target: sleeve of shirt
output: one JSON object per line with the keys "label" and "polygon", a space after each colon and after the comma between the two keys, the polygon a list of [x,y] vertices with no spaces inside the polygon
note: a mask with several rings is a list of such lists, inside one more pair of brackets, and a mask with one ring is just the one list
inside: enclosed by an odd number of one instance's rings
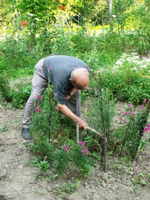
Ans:
{"label": "sleeve of shirt", "polygon": [[66,98],[68,94],[64,91],[63,93],[62,89],[59,89],[59,86],[55,86],[54,84],[54,99],[57,103],[61,104],[65,104]]}

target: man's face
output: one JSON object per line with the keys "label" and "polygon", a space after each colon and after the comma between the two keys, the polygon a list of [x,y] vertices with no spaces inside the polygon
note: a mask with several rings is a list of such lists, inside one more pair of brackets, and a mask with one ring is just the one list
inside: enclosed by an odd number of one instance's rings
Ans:
{"label": "man's face", "polygon": [[85,90],[83,89],[87,86],[85,85],[72,82],[71,78],[70,81],[77,90]]}

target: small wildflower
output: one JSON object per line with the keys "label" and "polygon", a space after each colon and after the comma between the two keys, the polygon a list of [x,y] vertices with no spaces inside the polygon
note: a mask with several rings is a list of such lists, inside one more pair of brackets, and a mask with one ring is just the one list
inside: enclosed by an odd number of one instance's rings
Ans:
{"label": "small wildflower", "polygon": [[143,102],[146,103],[146,99],[144,99]]}
{"label": "small wildflower", "polygon": [[129,111],[127,111],[123,114],[128,115]]}
{"label": "small wildflower", "polygon": [[122,121],[125,123],[126,123],[126,120]]}
{"label": "small wildflower", "polygon": [[38,111],[41,112],[41,109],[39,107]]}
{"label": "small wildflower", "polygon": [[143,130],[143,134],[146,134],[146,132],[147,131]]}
{"label": "small wildflower", "polygon": [[41,135],[45,134],[43,133],[42,131]]}
{"label": "small wildflower", "polygon": [[59,109],[57,105],[55,108],[58,112],[59,110]]}
{"label": "small wildflower", "polygon": [[140,108],[143,109],[144,108],[143,105],[140,105]]}
{"label": "small wildflower", "polygon": [[120,120],[123,121],[123,118],[121,116]]}
{"label": "small wildflower", "polygon": [[41,99],[41,95],[39,94],[37,97],[37,99]]}
{"label": "small wildflower", "polygon": [[138,170],[135,168],[133,168],[133,171],[136,172]]}
{"label": "small wildflower", "polygon": [[89,86],[87,84],[86,89],[87,90],[89,90]]}
{"label": "small wildflower", "polygon": [[67,154],[69,151],[69,146],[67,145],[62,147],[65,151],[66,149]]}
{"label": "small wildflower", "polygon": [[147,127],[150,127],[150,124],[147,124]]}
{"label": "small wildflower", "polygon": [[131,107],[131,104],[128,104],[128,107]]}
{"label": "small wildflower", "polygon": [[134,112],[131,112],[131,115],[134,115]]}
{"label": "small wildflower", "polygon": [[87,156],[88,154],[88,149],[82,149],[82,151],[81,151],[83,156]]}

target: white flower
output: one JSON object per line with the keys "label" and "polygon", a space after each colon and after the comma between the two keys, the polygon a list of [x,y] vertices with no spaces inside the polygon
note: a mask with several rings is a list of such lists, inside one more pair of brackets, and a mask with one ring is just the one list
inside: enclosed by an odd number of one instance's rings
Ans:
{"label": "white flower", "polygon": [[2,28],[6,30],[8,28],[5,26]]}
{"label": "white flower", "polygon": [[116,18],[116,15],[112,15],[113,18]]}
{"label": "white flower", "polygon": [[31,35],[31,32],[29,32],[28,35]]}
{"label": "white flower", "polygon": [[38,38],[40,35],[41,34],[36,34],[36,38]]}
{"label": "white flower", "polygon": [[4,33],[3,36],[6,37],[7,35],[7,33]]}
{"label": "white flower", "polygon": [[34,18],[38,21],[40,21],[39,18]]}
{"label": "white flower", "polygon": [[27,13],[27,15],[32,16],[34,15],[31,13]]}

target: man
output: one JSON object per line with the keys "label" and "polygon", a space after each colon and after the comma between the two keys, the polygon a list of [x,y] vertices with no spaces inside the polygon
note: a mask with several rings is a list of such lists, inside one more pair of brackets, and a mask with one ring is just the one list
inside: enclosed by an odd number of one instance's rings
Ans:
{"label": "man", "polygon": [[71,119],[75,122],[78,121],[80,128],[86,129],[87,125],[85,121],[80,118],[81,110],[81,103],[80,90],[83,90],[89,81],[89,67],[81,60],[77,58],[69,56],[61,55],[55,55],[53,56],[49,56],[40,60],[35,66],[35,70],[34,75],[32,81],[32,89],[31,94],[26,104],[25,109],[23,121],[22,132],[22,136],[26,139],[30,140],[31,136],[29,132],[29,126],[32,114],[34,107],[34,103],[38,95],[43,93],[46,88],[48,84],[48,79],[53,86],[54,94],[54,98],[58,105],[59,110],[65,115]]}

